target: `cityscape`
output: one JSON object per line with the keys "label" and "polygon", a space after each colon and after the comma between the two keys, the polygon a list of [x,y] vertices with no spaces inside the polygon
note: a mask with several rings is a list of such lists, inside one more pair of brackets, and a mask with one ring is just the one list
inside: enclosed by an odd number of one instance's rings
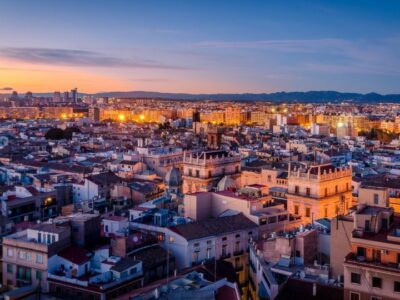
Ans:
{"label": "cityscape", "polygon": [[276,3],[272,1],[230,1],[195,3],[180,1],[117,1],[57,2],[45,1],[16,1],[0,4],[0,299],[153,300],[291,300],[400,300],[400,3],[395,1],[292,1]]}

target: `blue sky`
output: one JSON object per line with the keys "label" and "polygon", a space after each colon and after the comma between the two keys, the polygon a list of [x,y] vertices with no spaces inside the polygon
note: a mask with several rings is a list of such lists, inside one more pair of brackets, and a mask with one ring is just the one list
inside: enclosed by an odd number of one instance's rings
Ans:
{"label": "blue sky", "polygon": [[119,90],[146,90],[172,92],[255,92],[329,90],[363,92],[400,93],[400,1],[300,1],[85,1],[30,1],[15,0],[0,2],[0,88],[11,87],[20,91],[47,91],[68,89],[77,86],[80,90],[88,92]]}

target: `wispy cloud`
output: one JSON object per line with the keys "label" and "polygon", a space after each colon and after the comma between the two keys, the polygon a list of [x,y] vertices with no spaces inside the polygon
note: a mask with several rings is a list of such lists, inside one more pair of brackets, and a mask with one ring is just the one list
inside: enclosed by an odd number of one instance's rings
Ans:
{"label": "wispy cloud", "polygon": [[11,91],[14,89],[11,87],[2,87],[4,88],[0,88],[0,91]]}
{"label": "wispy cloud", "polygon": [[344,40],[338,39],[325,39],[310,39],[288,40],[264,40],[232,42],[226,41],[209,41],[201,42],[194,45],[205,48],[219,48],[242,49],[260,49],[281,51],[290,52],[295,52],[312,53],[320,50],[324,48],[340,48],[344,47],[348,43]]}
{"label": "wispy cloud", "polygon": [[119,58],[92,51],[63,49],[39,48],[17,48],[10,47],[6,48],[0,48],[0,56],[20,61],[38,64],[58,65],[69,66],[109,67],[128,68],[160,69],[175,70],[185,70],[190,68],[177,65],[171,65],[147,59],[131,59]]}
{"label": "wispy cloud", "polygon": [[201,42],[194,45],[196,49],[235,49],[269,51],[291,55],[304,55],[297,59],[294,67],[304,67],[305,70],[331,73],[359,73],[395,75],[400,75],[400,39],[396,37],[395,38],[377,39],[360,39],[352,40],[327,38],[323,39],[274,40],[240,41],[242,42],[211,41]]}
{"label": "wispy cloud", "polygon": [[134,80],[132,81],[139,82],[169,82],[172,80],[165,78],[135,78],[131,80]]}

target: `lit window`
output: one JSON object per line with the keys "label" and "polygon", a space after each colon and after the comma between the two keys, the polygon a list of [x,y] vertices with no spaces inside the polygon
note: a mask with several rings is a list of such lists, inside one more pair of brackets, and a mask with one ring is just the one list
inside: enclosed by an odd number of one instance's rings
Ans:
{"label": "lit window", "polygon": [[7,256],[9,257],[13,257],[13,249],[12,248],[8,248],[7,251]]}

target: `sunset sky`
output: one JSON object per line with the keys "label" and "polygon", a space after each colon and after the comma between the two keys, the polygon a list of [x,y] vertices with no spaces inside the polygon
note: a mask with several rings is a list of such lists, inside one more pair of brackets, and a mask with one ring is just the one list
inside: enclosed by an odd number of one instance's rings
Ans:
{"label": "sunset sky", "polygon": [[75,87],[84,92],[143,90],[150,91],[202,93],[217,92],[255,92],[329,90],[360,92],[400,93],[400,1],[204,1],[28,1],[0,1],[0,92],[6,92],[11,88],[20,92],[47,92],[69,90]]}

